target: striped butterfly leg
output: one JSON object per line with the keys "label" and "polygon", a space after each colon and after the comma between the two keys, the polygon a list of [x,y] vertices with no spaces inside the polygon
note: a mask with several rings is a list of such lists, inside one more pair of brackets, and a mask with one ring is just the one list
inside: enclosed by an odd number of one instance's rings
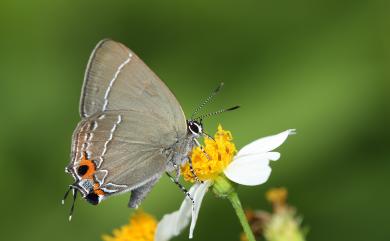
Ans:
{"label": "striped butterfly leg", "polygon": [[197,139],[194,139],[194,143],[198,146],[207,158],[209,160],[211,160],[211,158],[204,149],[204,148],[199,142]]}
{"label": "striped butterfly leg", "polygon": [[191,201],[192,203],[192,208],[194,211],[195,206],[195,202],[193,198],[187,189],[176,180],[176,178],[175,178],[167,172],[166,173],[168,177],[169,177],[171,181],[175,183],[185,194]]}
{"label": "striped butterfly leg", "polygon": [[199,179],[195,172],[195,170],[194,170],[191,157],[189,155],[188,159],[188,163],[189,163],[190,170],[196,182],[203,184],[203,181]]}
{"label": "striped butterfly leg", "polygon": [[175,178],[176,182],[178,182],[180,178],[181,174],[181,170],[179,166],[175,163],[172,163],[173,166],[176,172]]}
{"label": "striped butterfly leg", "polygon": [[[193,167],[192,160],[190,156],[189,156],[184,159],[183,164],[187,159],[189,164],[191,174],[192,174],[196,182],[203,184],[204,182],[200,180],[196,174],[194,169]],[[173,163],[173,167],[174,167],[176,171],[176,175],[175,179],[178,183],[180,176],[180,168],[177,164]]]}

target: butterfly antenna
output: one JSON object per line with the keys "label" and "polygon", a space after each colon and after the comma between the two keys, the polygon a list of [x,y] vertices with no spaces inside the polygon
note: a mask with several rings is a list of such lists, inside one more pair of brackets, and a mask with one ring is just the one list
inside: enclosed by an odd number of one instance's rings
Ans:
{"label": "butterfly antenna", "polygon": [[211,136],[208,134],[204,132],[203,131],[202,135],[214,141],[215,143],[215,139]]}
{"label": "butterfly antenna", "polygon": [[64,196],[62,200],[62,205],[66,204],[65,203],[65,201],[72,188],[72,186],[69,186],[68,190],[66,191]]}
{"label": "butterfly antenna", "polygon": [[238,106],[230,107],[232,108],[222,109],[215,112],[205,114],[198,117],[195,119],[200,119],[200,120],[204,118],[207,118],[214,115],[221,114],[221,113],[230,111],[235,110],[241,107],[237,105]]}
{"label": "butterfly antenna", "polygon": [[73,189],[73,200],[69,215],[69,221],[71,221],[74,209],[75,203],[77,196],[78,190],[73,188],[72,191]]}
{"label": "butterfly antenna", "polygon": [[214,97],[215,97],[222,88],[224,84],[222,81],[217,88],[200,104],[195,110],[191,116],[191,119],[194,119],[194,116]]}

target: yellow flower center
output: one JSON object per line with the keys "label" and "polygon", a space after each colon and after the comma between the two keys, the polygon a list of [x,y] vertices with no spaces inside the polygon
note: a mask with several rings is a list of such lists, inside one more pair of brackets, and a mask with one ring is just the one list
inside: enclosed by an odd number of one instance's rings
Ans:
{"label": "yellow flower center", "polygon": [[114,229],[112,235],[103,235],[102,238],[105,241],[154,241],[155,232],[157,228],[157,223],[156,219],[152,216],[148,214],[141,211],[137,211],[130,219],[129,223],[117,229]]}
{"label": "yellow flower center", "polygon": [[[195,147],[192,151],[190,156],[192,161],[192,165],[195,173],[198,178],[203,181],[215,179],[231,162],[233,158],[237,151],[235,146],[231,139],[233,139],[230,131],[223,130],[222,126],[220,124],[216,133],[214,137],[215,141],[207,137],[204,141],[204,150],[207,154],[207,155],[202,151],[200,147]],[[195,177],[191,171],[188,163],[181,167],[181,172],[185,180],[191,182],[195,182]]]}

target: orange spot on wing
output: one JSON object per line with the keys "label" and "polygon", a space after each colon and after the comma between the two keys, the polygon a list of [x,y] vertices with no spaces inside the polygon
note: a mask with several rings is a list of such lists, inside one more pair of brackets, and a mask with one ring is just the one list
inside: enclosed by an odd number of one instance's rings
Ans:
{"label": "orange spot on wing", "polygon": [[[87,156],[83,155],[82,159],[79,164],[79,166],[81,166],[85,165],[88,167],[87,172],[80,178],[85,179],[89,179],[93,180],[93,176],[96,170],[96,167],[93,161],[91,160],[86,159],[86,157]],[[100,189],[100,187],[99,183],[95,182],[93,186],[93,192],[98,195],[105,195],[104,191]]]}
{"label": "orange spot on wing", "polygon": [[95,192],[94,193],[100,196],[104,196],[105,195],[104,191],[100,190],[102,189],[97,189],[93,191]]}
{"label": "orange spot on wing", "polygon": [[104,195],[105,194],[104,191],[103,191],[98,187],[100,187],[98,183],[95,183],[94,186],[94,193],[98,195]]}
{"label": "orange spot on wing", "polygon": [[93,179],[93,174],[95,173],[96,169],[95,165],[92,160],[88,160],[83,154],[83,157],[81,161],[80,162],[79,166],[81,166],[86,165],[88,168],[87,172],[81,177],[84,179]]}

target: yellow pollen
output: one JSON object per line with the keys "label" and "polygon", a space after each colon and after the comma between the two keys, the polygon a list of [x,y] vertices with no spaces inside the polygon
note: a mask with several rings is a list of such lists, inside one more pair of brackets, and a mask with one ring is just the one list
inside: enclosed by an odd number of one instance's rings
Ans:
{"label": "yellow pollen", "polygon": [[[207,154],[207,157],[200,147],[195,147],[190,155],[192,161],[192,165],[195,173],[200,180],[204,181],[213,179],[217,177],[231,162],[233,158],[237,151],[235,146],[232,140],[232,136],[230,132],[223,129],[220,124],[216,133],[214,136],[215,141],[211,139],[207,138],[204,141],[204,149]],[[195,182],[195,178],[191,171],[188,163],[181,167],[181,172],[185,180],[191,182]]]}
{"label": "yellow pollen", "polygon": [[114,229],[112,235],[103,235],[102,238],[105,241],[154,241],[155,232],[157,228],[157,223],[156,219],[152,216],[148,214],[141,211],[137,211],[130,219],[129,223],[117,229]]}

